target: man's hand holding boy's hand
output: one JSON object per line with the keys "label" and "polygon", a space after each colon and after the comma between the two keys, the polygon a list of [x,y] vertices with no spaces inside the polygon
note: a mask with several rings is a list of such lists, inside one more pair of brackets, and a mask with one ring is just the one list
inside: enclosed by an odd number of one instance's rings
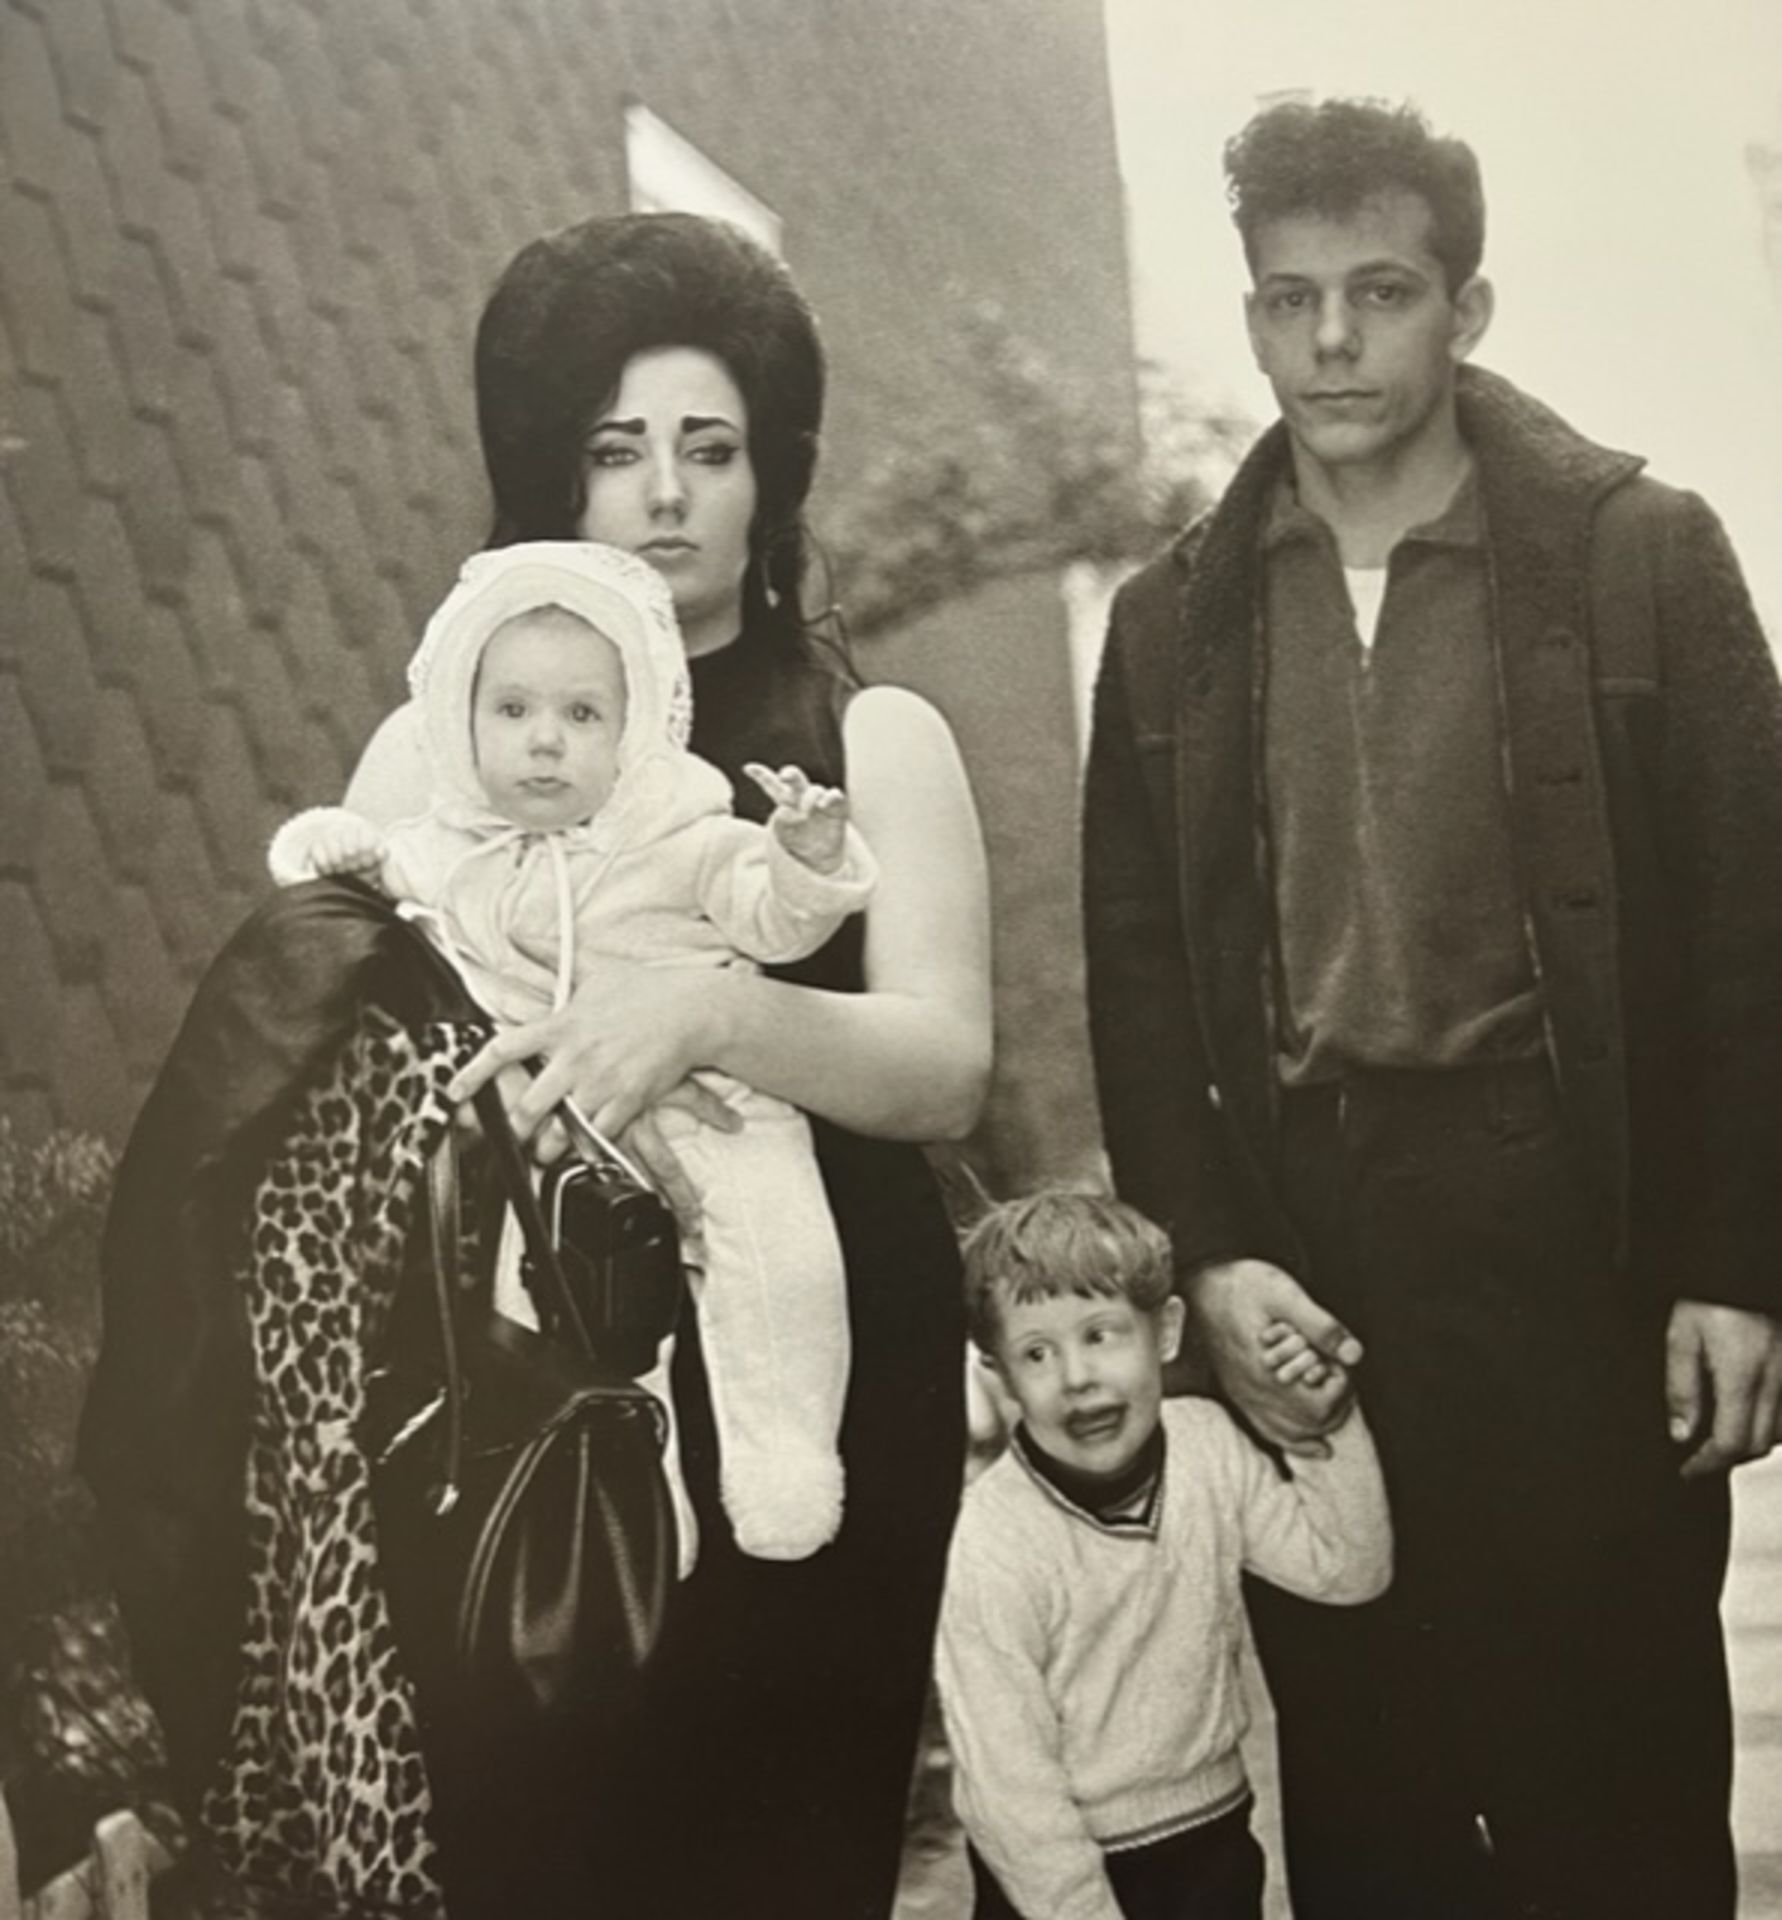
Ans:
{"label": "man's hand holding boy's hand", "polygon": [[830,876],[844,865],[849,811],[846,795],[838,789],[816,785],[798,767],[788,765],[776,771],[757,763],[745,763],[744,771],[775,804],[768,826],[787,853],[812,871]]}
{"label": "man's hand holding boy's hand", "polygon": [[1351,1370],[1362,1358],[1362,1344],[1282,1269],[1261,1260],[1241,1260],[1205,1266],[1189,1280],[1187,1301],[1222,1389],[1257,1431],[1290,1453],[1314,1454],[1326,1452],[1325,1436],[1342,1423],[1355,1396]]}
{"label": "man's hand holding boy's hand", "polygon": [[1288,1321],[1276,1319],[1263,1328],[1261,1338],[1264,1362],[1282,1385],[1316,1388],[1323,1385],[1340,1363],[1328,1359]]}
{"label": "man's hand holding boy's hand", "polygon": [[1306,1419],[1329,1420],[1330,1424],[1321,1427],[1321,1436],[1333,1432],[1354,1401],[1354,1389],[1350,1368],[1323,1353],[1287,1320],[1274,1320],[1262,1329],[1261,1340],[1263,1362],[1280,1386],[1298,1392]]}

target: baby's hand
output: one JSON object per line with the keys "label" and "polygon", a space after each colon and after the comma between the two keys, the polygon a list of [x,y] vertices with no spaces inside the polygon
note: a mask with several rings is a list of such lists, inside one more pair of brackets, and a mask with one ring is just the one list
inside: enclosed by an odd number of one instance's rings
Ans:
{"label": "baby's hand", "polygon": [[836,873],[844,863],[849,812],[846,795],[838,789],[816,785],[796,766],[784,766],[777,772],[757,763],[746,763],[743,770],[775,804],[768,826],[788,854],[813,871],[826,875]]}
{"label": "baby's hand", "polygon": [[353,874],[374,874],[383,861],[385,846],[383,836],[367,821],[349,819],[328,823],[316,832],[307,851],[309,862],[318,877]]}
{"label": "baby's hand", "polygon": [[1260,1335],[1264,1363],[1282,1385],[1319,1388],[1334,1376],[1346,1371],[1339,1364],[1327,1359],[1288,1321],[1278,1319],[1268,1322]]}

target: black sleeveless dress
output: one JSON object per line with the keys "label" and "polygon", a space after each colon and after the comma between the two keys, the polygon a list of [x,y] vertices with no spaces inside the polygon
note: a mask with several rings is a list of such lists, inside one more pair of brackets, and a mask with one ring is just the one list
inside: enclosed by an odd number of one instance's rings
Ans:
{"label": "black sleeveless dress", "polygon": [[[427,1754],[451,1920],[885,1920],[893,1903],[907,1794],[963,1457],[963,1319],[957,1251],[936,1184],[918,1148],[860,1137],[815,1121],[816,1146],[847,1264],[853,1355],[842,1437],[847,1505],[839,1539],[804,1563],[754,1561],[737,1552],[718,1499],[716,1448],[694,1326],[682,1333],[676,1386],[687,1475],[703,1531],[699,1565],[683,1589],[637,1720],[594,1750],[575,1726],[467,1755]],[[249,1375],[232,1236],[286,1081],[311,1069],[363,987],[363,918],[312,887],[273,896],[211,970],[133,1137],[108,1228],[107,1339],[83,1428],[82,1465],[100,1490],[144,1674],[162,1708],[190,1802],[207,1783],[228,1729],[238,1658]],[[800,764],[817,779],[844,785],[843,683],[814,661],[784,660],[747,639],[695,663],[695,747],[733,777],[739,812],[763,816],[768,803],[740,773],[744,760]],[[836,992],[862,989],[862,928],[857,918],[792,975]]]}
{"label": "black sleeveless dress", "polygon": [[[608,1792],[589,1801],[589,1817],[608,1837],[595,1842],[588,1911],[681,1920],[883,1920],[893,1905],[906,1803],[963,1460],[963,1317],[958,1252],[935,1179],[918,1147],[854,1135],[815,1119],[816,1149],[847,1264],[853,1363],[841,1440],[846,1476],[844,1523],[836,1541],[803,1563],[752,1560],[737,1551],[718,1499],[716,1446],[695,1334],[682,1333],[675,1380],[687,1477],[702,1529],[699,1565],[684,1588],[653,1680],[650,1712]],[[799,764],[816,780],[845,786],[842,716],[850,689],[817,660],[787,658],[747,638],[694,661],[694,748],[733,778],[739,814],[764,818],[768,802],[741,772],[743,761]],[[783,975],[835,991],[861,991],[863,928],[857,916],[820,952]]]}

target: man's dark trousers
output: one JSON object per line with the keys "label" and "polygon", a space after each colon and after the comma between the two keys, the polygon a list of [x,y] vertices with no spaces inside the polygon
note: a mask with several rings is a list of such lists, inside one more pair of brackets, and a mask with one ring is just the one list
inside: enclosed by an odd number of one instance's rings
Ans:
{"label": "man's dark trousers", "polygon": [[1732,1920],[1735,1879],[1728,1830],[1730,1711],[1717,1604],[1727,1544],[1725,1479],[1684,1484],[1664,1426],[1663,1303],[1636,1301],[1609,1268],[1601,1233],[1570,1164],[1544,1062],[1438,1071],[1367,1074],[1283,1095],[1281,1190],[1307,1253],[1301,1282],[1367,1343],[1359,1380],[1394,1505],[1398,1572],[1386,1599],[1355,1610],[1315,1607],[1253,1583],[1250,1610],[1281,1718],[1283,1783],[1296,1920],[1462,1920],[1501,1915],[1608,1920]]}

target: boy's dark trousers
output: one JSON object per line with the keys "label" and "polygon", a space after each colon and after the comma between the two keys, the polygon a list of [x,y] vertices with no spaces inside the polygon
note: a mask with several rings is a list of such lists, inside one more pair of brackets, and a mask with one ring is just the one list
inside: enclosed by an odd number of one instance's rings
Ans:
{"label": "boy's dark trousers", "polygon": [[1283,1095],[1282,1188],[1309,1255],[1302,1282],[1365,1341],[1360,1387],[1380,1450],[1394,1514],[1396,1583],[1384,1600],[1356,1610],[1312,1606],[1251,1582],[1250,1609],[1279,1715],[1289,1875],[1297,1920],[1473,1920],[1482,1915],[1578,1920],[1731,1920],[1736,1896],[1729,1830],[1731,1718],[1717,1605],[1727,1549],[1725,1477],[1684,1484],[1665,1428],[1663,1303],[1639,1304],[1601,1251],[1602,1237],[1572,1173],[1545,1064],[1532,1062],[1440,1072],[1372,1073]]}
{"label": "boy's dark trousers", "polygon": [[[1124,1920],[1261,1920],[1265,1868],[1263,1853],[1249,1830],[1249,1803],[1219,1818],[1149,1845],[1110,1852],[1105,1857],[1109,1877]],[[1041,1920],[1038,1916],[1022,1916],[974,1849],[968,1847],[975,1897],[971,1920]]]}

